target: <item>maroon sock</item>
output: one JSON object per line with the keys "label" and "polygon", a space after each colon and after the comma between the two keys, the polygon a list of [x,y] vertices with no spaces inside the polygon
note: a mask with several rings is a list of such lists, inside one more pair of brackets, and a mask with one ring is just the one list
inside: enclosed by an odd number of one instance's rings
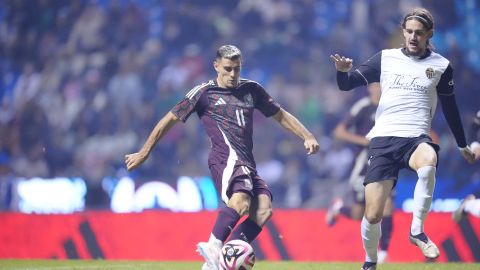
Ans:
{"label": "maroon sock", "polygon": [[213,228],[212,233],[215,237],[223,242],[227,239],[233,229],[240,218],[240,216],[234,209],[227,207],[225,207],[219,211],[215,224]]}
{"label": "maroon sock", "polygon": [[340,207],[339,213],[349,218],[353,217],[352,216],[351,212],[352,208],[350,207],[342,207],[341,209]]}
{"label": "maroon sock", "polygon": [[388,250],[392,233],[393,225],[393,221],[392,216],[385,216],[387,217],[383,217],[381,225],[382,233],[379,245],[381,250]]}
{"label": "maroon sock", "polygon": [[230,239],[232,240],[239,239],[247,242],[250,243],[257,237],[262,230],[262,227],[258,226],[254,221],[248,218],[247,218],[240,224],[235,228],[231,235]]}

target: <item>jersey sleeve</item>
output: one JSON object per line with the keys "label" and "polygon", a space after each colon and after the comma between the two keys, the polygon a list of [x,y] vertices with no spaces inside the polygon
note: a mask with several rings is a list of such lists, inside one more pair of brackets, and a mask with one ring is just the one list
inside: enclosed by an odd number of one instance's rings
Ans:
{"label": "jersey sleeve", "polygon": [[269,117],[270,117],[274,115],[280,110],[280,106],[266,91],[261,85],[257,84],[254,93],[253,97],[254,95],[255,108],[259,110],[264,116]]}
{"label": "jersey sleeve", "polygon": [[367,85],[368,84],[376,82],[380,82],[381,65],[382,53],[383,52],[379,52],[358,67],[355,71],[359,73],[364,79]]}
{"label": "jersey sleeve", "polygon": [[208,87],[207,84],[202,84],[195,87],[188,92],[183,99],[176,104],[171,110],[172,113],[183,122],[186,122],[192,113],[196,111],[201,111],[205,104],[204,105],[201,98]]}
{"label": "jersey sleeve", "polygon": [[453,68],[449,64],[448,66],[442,75],[437,86],[437,89],[438,95],[448,96],[449,95],[453,95],[454,91],[453,72]]}
{"label": "jersey sleeve", "polygon": [[337,83],[340,90],[347,91],[362,85],[367,85],[371,83],[378,82],[380,81],[381,63],[381,52],[379,52],[358,67],[358,68],[351,72],[343,72],[337,71]]}
{"label": "jersey sleeve", "polygon": [[448,125],[452,132],[459,147],[463,147],[467,146],[465,134],[460,115],[458,107],[456,101],[454,93],[453,72],[452,66],[448,65],[448,66],[442,75],[439,82],[437,86],[437,90],[438,96],[440,100],[443,112]]}
{"label": "jersey sleeve", "polygon": [[348,115],[345,115],[341,122],[342,123],[345,125],[346,129],[349,129],[354,125],[355,121],[355,116],[350,113],[346,114]]}

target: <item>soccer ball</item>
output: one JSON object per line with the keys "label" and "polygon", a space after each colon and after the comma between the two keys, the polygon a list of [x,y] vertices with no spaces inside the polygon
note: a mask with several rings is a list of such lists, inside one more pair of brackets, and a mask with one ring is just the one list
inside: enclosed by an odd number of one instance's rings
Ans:
{"label": "soccer ball", "polygon": [[239,240],[231,240],[224,244],[221,250],[220,256],[220,260],[219,265],[221,270],[249,270],[253,268],[255,261],[255,256],[254,251],[251,245],[245,241]]}

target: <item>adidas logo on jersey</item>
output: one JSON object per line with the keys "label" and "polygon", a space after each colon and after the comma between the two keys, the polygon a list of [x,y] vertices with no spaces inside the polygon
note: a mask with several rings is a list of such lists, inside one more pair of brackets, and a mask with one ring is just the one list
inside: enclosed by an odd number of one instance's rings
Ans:
{"label": "adidas logo on jersey", "polygon": [[215,104],[215,106],[220,105],[224,105],[227,103],[220,97]]}

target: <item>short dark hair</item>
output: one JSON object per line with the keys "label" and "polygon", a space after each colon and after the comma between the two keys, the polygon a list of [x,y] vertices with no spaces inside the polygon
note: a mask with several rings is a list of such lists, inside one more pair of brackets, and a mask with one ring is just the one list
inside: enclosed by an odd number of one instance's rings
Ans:
{"label": "short dark hair", "polygon": [[226,58],[227,59],[234,60],[240,58],[241,58],[241,51],[236,46],[232,45],[223,45],[217,49],[216,55],[216,59]]}
{"label": "short dark hair", "polygon": [[422,23],[427,30],[432,30],[434,27],[434,22],[432,14],[426,9],[421,7],[417,7],[411,10],[411,12],[407,13],[403,19],[402,24],[401,24],[403,29],[405,29],[407,20],[415,19],[418,21]]}

